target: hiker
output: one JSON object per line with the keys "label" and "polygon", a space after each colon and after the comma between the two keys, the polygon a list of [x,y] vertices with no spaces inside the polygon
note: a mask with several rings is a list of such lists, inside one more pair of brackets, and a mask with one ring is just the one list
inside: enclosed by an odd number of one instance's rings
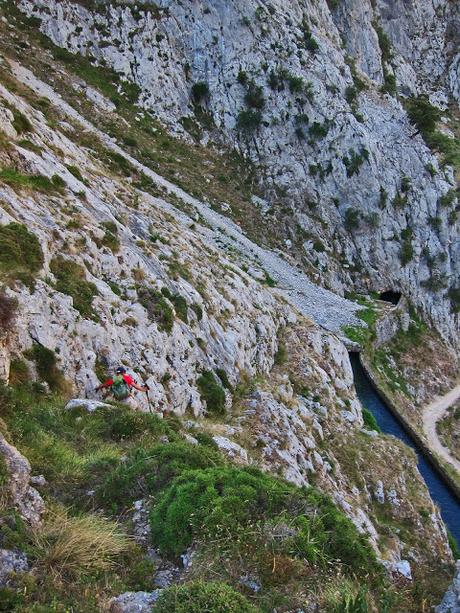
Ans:
{"label": "hiker", "polygon": [[116,374],[113,379],[109,379],[97,387],[94,391],[99,391],[108,387],[115,400],[125,402],[134,408],[137,408],[136,403],[131,394],[131,389],[133,388],[139,391],[147,393],[150,389],[147,384],[143,387],[137,384],[133,377],[127,374],[124,367],[121,366],[116,369]]}

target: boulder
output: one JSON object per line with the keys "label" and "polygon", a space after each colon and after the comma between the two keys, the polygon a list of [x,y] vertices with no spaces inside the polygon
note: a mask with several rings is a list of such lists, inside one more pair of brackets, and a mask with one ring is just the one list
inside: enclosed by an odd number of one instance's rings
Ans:
{"label": "boulder", "polygon": [[11,573],[19,573],[28,571],[29,567],[26,555],[21,552],[4,549],[0,549],[0,586],[5,586],[8,584],[8,580]]}
{"label": "boulder", "polygon": [[0,459],[4,462],[7,474],[6,491],[7,489],[8,502],[19,511],[20,514],[31,526],[36,527],[40,525],[42,516],[45,510],[44,502],[39,493],[30,485],[31,475],[31,466],[27,459],[12,445],[8,443],[2,434],[0,434]]}
{"label": "boulder", "polygon": [[155,590],[151,592],[145,592],[141,591],[137,592],[126,592],[117,597],[111,599],[109,606],[109,613],[151,613],[153,605],[159,597],[161,590]]}
{"label": "boulder", "polygon": [[77,399],[72,399],[65,405],[65,409],[69,410],[77,408],[82,408],[91,413],[99,408],[110,407],[113,405],[99,401],[95,400],[85,399],[75,398]]}
{"label": "boulder", "polygon": [[222,451],[232,459],[241,463],[248,464],[248,458],[246,450],[236,443],[225,437],[219,436],[214,436],[213,439],[221,451]]}

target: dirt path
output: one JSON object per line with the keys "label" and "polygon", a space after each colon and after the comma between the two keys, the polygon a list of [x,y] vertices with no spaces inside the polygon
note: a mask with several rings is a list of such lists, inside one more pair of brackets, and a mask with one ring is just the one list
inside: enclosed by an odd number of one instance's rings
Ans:
{"label": "dirt path", "polygon": [[438,436],[436,429],[436,423],[445,415],[448,410],[460,397],[460,384],[441,397],[439,397],[425,407],[423,414],[423,429],[428,442],[429,447],[441,458],[451,465],[460,473],[460,462],[452,456],[450,450],[443,445]]}

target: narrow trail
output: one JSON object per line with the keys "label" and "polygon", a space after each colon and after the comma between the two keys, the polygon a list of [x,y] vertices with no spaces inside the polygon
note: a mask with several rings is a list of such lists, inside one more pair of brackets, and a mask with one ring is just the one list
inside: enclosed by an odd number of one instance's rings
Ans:
{"label": "narrow trail", "polygon": [[314,283],[305,275],[274,252],[263,248],[250,240],[232,220],[218,213],[183,190],[142,164],[117,145],[114,140],[83,117],[54,90],[30,71],[13,60],[7,60],[16,79],[40,96],[49,99],[51,103],[77,122],[86,130],[92,133],[109,149],[123,156],[128,162],[170,193],[174,194],[196,210],[213,230],[215,238],[219,239],[220,244],[236,250],[253,261],[259,262],[261,266],[277,283],[276,291],[301,313],[327,330],[336,334],[345,342],[349,342],[341,329],[345,326],[362,326],[364,322],[356,316],[356,312],[362,308],[359,304],[346,299]]}
{"label": "narrow trail", "polygon": [[436,426],[437,422],[442,419],[449,409],[460,397],[460,383],[445,395],[437,398],[425,407],[423,413],[423,429],[429,445],[430,449],[440,457],[451,465],[460,473],[460,462],[453,456],[448,448],[443,445],[437,433]]}

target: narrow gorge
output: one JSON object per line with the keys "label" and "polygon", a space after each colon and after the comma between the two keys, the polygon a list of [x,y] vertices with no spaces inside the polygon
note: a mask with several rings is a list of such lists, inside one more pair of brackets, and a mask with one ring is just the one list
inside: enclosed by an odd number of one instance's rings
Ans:
{"label": "narrow gorge", "polygon": [[[459,236],[460,106],[460,4],[451,0],[233,0],[163,0],[139,2],[127,0],[0,0],[0,611],[40,613],[316,613],[458,613],[460,603],[457,575],[460,475],[453,460],[458,452],[458,408],[434,415],[440,400],[459,383],[460,248]],[[358,352],[376,388],[434,466],[435,487],[404,435],[380,425],[380,406],[353,369],[348,352]],[[114,397],[117,377],[135,380],[139,390],[119,402]]]}

